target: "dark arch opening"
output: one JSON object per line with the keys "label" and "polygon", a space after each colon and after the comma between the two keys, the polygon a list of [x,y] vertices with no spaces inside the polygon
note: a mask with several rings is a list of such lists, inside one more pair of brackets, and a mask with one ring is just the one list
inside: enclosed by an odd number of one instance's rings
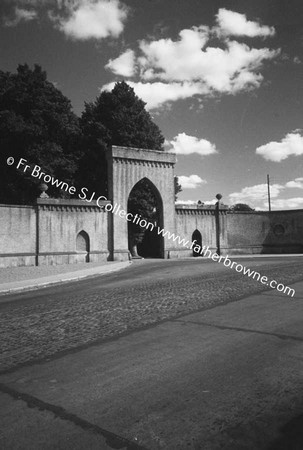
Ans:
{"label": "dark arch opening", "polygon": [[[196,229],[193,233],[192,236],[192,242],[196,241],[195,242],[193,246],[193,255],[194,257],[203,256],[201,252],[202,246],[202,236],[199,230]],[[200,248],[197,247],[198,245]],[[196,248],[196,251],[195,249]]]}
{"label": "dark arch opening", "polygon": [[134,185],[129,195],[127,208],[129,216],[128,225],[128,239],[129,249],[133,258],[139,257],[160,258],[164,258],[164,243],[163,236],[158,234],[158,227],[163,227],[163,204],[161,196],[155,185],[147,178],[143,178]]}
{"label": "dark arch opening", "polygon": [[86,262],[89,262],[89,260],[90,244],[89,235],[83,230],[77,234],[76,241],[76,251],[79,252],[86,252],[85,259]]}

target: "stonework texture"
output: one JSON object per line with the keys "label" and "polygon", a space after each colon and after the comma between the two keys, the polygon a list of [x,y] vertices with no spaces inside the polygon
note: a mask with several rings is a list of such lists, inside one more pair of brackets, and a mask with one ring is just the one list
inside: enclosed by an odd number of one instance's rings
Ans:
{"label": "stonework texture", "polygon": [[[224,204],[219,207],[199,205],[194,206],[174,205],[174,166],[177,158],[174,154],[158,151],[113,146],[108,153],[109,191],[108,200],[99,201],[99,206],[93,201],[40,198],[35,205],[0,205],[0,267],[81,263],[111,260],[125,260],[130,258],[127,219],[106,210],[106,205],[114,205],[127,212],[129,195],[136,184],[146,178],[159,201],[161,212],[160,227],[188,242],[187,246],[167,236],[163,238],[160,254],[162,258],[178,258],[194,256],[190,245],[195,236],[199,236],[199,245],[206,246],[213,252],[217,252],[219,246],[221,254],[303,253],[303,210],[276,211],[268,212],[231,212]],[[76,245],[83,239],[82,248]],[[79,242],[79,232],[82,236]]]}

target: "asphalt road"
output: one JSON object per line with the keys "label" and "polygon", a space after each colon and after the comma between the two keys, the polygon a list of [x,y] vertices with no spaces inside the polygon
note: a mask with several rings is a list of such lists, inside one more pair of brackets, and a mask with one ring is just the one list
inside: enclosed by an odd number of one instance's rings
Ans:
{"label": "asphalt road", "polygon": [[[134,260],[131,266],[120,272],[100,276],[96,276],[76,282],[65,283],[61,285],[45,288],[32,292],[17,294],[10,294],[5,296],[8,302],[16,300],[24,303],[25,300],[31,302],[44,301],[45,298],[55,298],[65,293],[70,295],[74,293],[86,295],[88,293],[113,288],[135,287],[143,284],[160,282],[171,280],[185,279],[190,277],[198,277],[202,280],[217,278],[217,274],[224,273],[233,273],[235,276],[235,271],[226,267],[221,263],[217,263],[205,258],[190,258],[192,259],[168,260],[158,259]],[[295,267],[295,272],[303,275],[303,256],[287,256],[279,258],[275,257],[253,258],[251,257],[231,258],[245,266],[261,272],[266,275],[268,271],[275,267]],[[1,301],[5,304],[5,300],[2,296]],[[302,268],[301,273],[296,267]]]}
{"label": "asphalt road", "polygon": [[[282,450],[298,450],[303,448],[302,415],[303,283],[295,283],[296,293],[294,299],[273,290],[264,291],[264,286],[216,263],[192,261],[154,261],[141,263],[116,274],[14,296],[14,301],[0,304],[2,365],[1,386],[1,420],[3,424],[0,443],[4,449],[99,449],[119,448],[231,450],[253,449]],[[296,258],[241,260],[241,263],[286,284],[303,278],[302,263]]]}
{"label": "asphalt road", "polygon": [[[247,295],[263,291],[267,287],[255,280],[215,262],[203,259],[195,260],[177,261],[154,260],[137,262],[131,267],[120,272],[100,277],[95,277],[82,281],[55,286],[25,293],[5,296],[0,305],[0,326],[2,339],[0,343],[0,371],[14,370],[15,368],[51,357],[58,357],[62,354],[82,348],[167,320],[227,302],[239,299]],[[241,259],[241,264],[256,270],[272,279],[288,284],[302,278],[303,270],[303,259],[298,258],[273,258]]]}

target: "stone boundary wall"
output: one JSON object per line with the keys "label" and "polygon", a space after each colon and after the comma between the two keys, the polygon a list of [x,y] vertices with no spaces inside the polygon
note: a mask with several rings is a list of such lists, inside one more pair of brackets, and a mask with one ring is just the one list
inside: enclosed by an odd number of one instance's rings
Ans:
{"label": "stone boundary wall", "polygon": [[228,237],[227,242],[227,250],[232,254],[270,254],[303,253],[303,210],[286,210],[282,211],[227,212],[226,232]]}
{"label": "stone boundary wall", "polygon": [[[109,201],[99,202],[101,209],[95,204],[80,200],[38,199],[36,205],[0,205],[0,267],[41,265],[104,261],[112,259],[111,248],[111,238],[112,234],[110,219],[113,215],[105,211],[105,206]],[[303,210],[240,212],[230,212],[227,207],[222,207],[218,213],[214,206],[176,206],[174,218],[175,225],[170,228],[164,227],[168,231],[191,243],[195,232],[201,235],[201,245],[208,246],[212,252],[216,252],[218,243],[218,219],[221,255],[252,254],[268,254],[303,253]],[[172,258],[193,257],[193,251],[169,239],[164,257]],[[87,248],[77,248],[77,237],[80,233],[82,235],[80,240]],[[124,219],[117,218],[115,224],[119,223],[124,224]],[[123,238],[127,239],[126,230]]]}
{"label": "stone boundary wall", "polygon": [[[80,200],[47,199],[38,199],[36,205],[29,206],[17,205],[0,205],[0,267],[44,265],[104,261],[109,260],[108,241],[108,213],[103,209],[109,201],[98,201],[103,208],[99,208],[96,204]],[[85,247],[78,248],[77,237],[81,232],[80,240]]]}
{"label": "stone boundary wall", "polygon": [[0,204],[0,267],[35,265],[36,251],[36,243],[37,209],[35,206],[11,205],[6,205]]}
{"label": "stone boundary wall", "polygon": [[[220,251],[222,255],[253,254],[282,254],[303,253],[303,210],[265,211],[239,212],[231,212],[224,204],[217,214],[216,206],[176,205],[175,233],[186,240],[192,242],[192,236],[195,230],[201,233],[202,245],[207,245],[212,252],[216,252],[219,237]],[[186,249],[180,245],[176,245],[171,257],[193,256],[192,250]]]}
{"label": "stone boundary wall", "polygon": [[[174,167],[177,155],[160,151],[113,146],[107,152],[109,192],[109,200],[99,202],[100,208],[95,201],[39,198],[35,205],[0,205],[0,267],[28,265],[44,265],[129,259],[128,223],[126,219],[105,210],[106,205],[110,204],[127,212],[129,196],[133,188],[144,179],[150,186],[158,200],[159,228],[188,242],[187,247],[190,247],[192,240],[197,238],[198,245],[207,247],[213,252],[220,251],[221,255],[291,253],[303,253],[303,210],[248,212],[232,212],[225,204],[205,205],[200,202],[195,205],[174,205]],[[185,247],[178,241],[171,239],[166,235],[159,244],[159,257],[169,258],[193,257],[193,250]]]}
{"label": "stone boundary wall", "polygon": [[[195,206],[176,206],[175,211],[175,234],[183,238],[191,243],[192,241],[192,236],[195,230],[197,230],[201,233],[202,241],[202,246],[204,245],[209,246],[210,250],[214,252],[216,251],[216,228],[215,207],[208,208]],[[170,258],[176,258],[189,257],[193,256],[193,251],[184,247],[176,242],[174,243],[174,247],[170,252]]]}

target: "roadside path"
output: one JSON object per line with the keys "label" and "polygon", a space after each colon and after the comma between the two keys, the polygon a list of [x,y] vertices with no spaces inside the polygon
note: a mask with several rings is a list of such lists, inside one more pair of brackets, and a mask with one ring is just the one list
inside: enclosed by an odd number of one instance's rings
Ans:
{"label": "roadside path", "polygon": [[30,266],[0,269],[0,301],[5,301],[1,295],[31,290],[57,284],[80,280],[85,278],[107,274],[127,268],[131,264],[128,260],[124,262],[84,263],[78,264],[46,266]]}

